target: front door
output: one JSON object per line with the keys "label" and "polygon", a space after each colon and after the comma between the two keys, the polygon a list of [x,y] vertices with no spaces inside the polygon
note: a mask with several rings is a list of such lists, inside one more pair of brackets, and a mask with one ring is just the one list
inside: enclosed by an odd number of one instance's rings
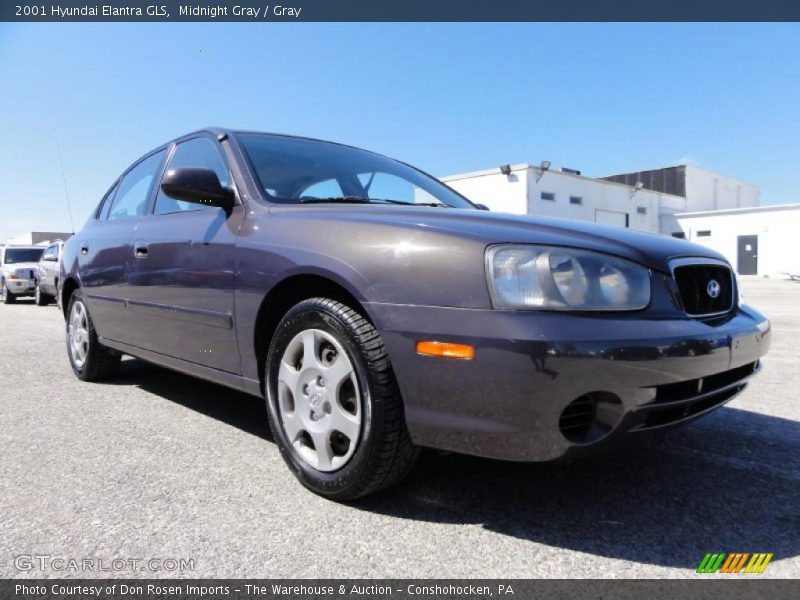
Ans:
{"label": "front door", "polygon": [[[129,344],[155,352],[232,373],[241,373],[234,324],[234,256],[237,233],[244,214],[243,206],[237,205],[231,211],[172,199],[157,188],[152,209],[141,219],[132,236],[131,251],[128,259],[129,273],[128,309],[135,315],[138,325]],[[214,169],[223,185],[231,185],[231,177],[215,138],[202,136],[178,143],[164,168],[197,167]]]}
{"label": "front door", "polygon": [[758,235],[746,235],[744,236],[738,236],[738,251],[737,272],[741,275],[756,275],[758,271],[757,261],[758,253]]}

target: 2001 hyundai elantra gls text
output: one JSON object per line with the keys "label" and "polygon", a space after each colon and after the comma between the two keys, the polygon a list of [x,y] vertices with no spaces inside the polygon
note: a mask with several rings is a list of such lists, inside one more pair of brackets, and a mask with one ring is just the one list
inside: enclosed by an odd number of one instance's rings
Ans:
{"label": "2001 hyundai elantra gls text", "polygon": [[724,404],[744,389],[769,346],[770,322],[741,300],[735,275],[723,257],[709,249],[669,237],[565,220],[489,213],[422,171],[380,155],[339,144],[291,136],[212,129],[196,132],[159,147],[134,163],[111,187],[83,229],[65,244],[59,289],[66,322],[68,356],[76,376],[88,382],[112,375],[124,353],[265,398],[274,438],[292,472],[312,491],[339,500],[353,499],[393,484],[411,468],[421,446],[525,462],[575,456],[691,420]]}

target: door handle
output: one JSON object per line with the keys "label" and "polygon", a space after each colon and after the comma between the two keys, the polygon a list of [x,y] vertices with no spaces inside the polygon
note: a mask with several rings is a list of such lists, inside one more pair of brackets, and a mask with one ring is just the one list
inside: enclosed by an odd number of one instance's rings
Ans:
{"label": "door handle", "polygon": [[84,245],[80,247],[80,252],[83,256],[84,255],[88,254],[88,246]]}
{"label": "door handle", "polygon": [[136,258],[143,259],[148,257],[149,250],[147,244],[141,243],[137,243],[134,248],[134,254]]}

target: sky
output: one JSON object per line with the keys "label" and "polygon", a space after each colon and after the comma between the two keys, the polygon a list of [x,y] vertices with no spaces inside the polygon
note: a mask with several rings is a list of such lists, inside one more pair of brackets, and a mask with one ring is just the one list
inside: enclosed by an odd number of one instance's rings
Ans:
{"label": "sky", "polygon": [[356,145],[403,160],[438,176],[517,163],[545,161],[599,176],[689,162],[760,186],[762,204],[800,202],[800,24],[187,24],[0,24],[0,121],[5,140],[0,145],[0,239],[32,230],[71,230],[57,149],[59,145],[76,229],[80,228],[110,184],[130,163],[150,149],[184,133],[210,125],[306,135]]}

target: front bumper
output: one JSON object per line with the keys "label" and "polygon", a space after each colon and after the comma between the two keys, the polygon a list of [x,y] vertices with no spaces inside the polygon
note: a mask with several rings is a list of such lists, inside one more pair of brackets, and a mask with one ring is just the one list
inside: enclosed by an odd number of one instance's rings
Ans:
{"label": "front bumper", "polygon": [[15,296],[27,296],[34,295],[35,291],[35,281],[28,279],[7,279],[5,282],[6,292],[14,295]]}
{"label": "front bumper", "polygon": [[[584,454],[619,441],[692,420],[727,402],[744,389],[750,376],[760,369],[760,360],[770,345],[770,321],[748,306],[740,307],[724,318],[709,323],[692,318],[650,319],[632,315],[604,316],[372,304],[366,307],[383,336],[404,400],[405,416],[413,440],[419,445],[508,460],[540,461]],[[457,360],[418,355],[414,346],[419,339],[472,344],[476,350],[474,360]],[[574,423],[585,416],[591,404],[590,426],[574,428]]]}

